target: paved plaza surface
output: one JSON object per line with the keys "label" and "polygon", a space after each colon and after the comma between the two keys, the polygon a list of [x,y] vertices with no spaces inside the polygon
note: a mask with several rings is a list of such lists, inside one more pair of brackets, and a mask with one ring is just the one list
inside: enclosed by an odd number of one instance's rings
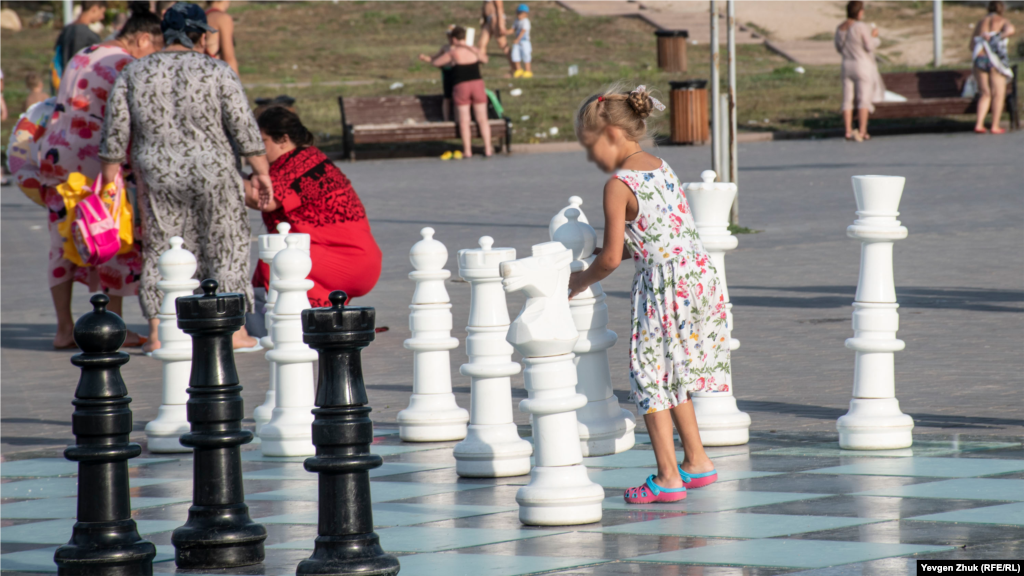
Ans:
{"label": "paved plaza surface", "polygon": [[[1023,132],[999,137],[962,134],[878,138],[862,146],[833,139],[740,145],[740,223],[761,232],[739,236],[739,248],[725,257],[740,349],[733,353],[734,388],[741,409],[751,414],[753,438],[749,446],[713,450],[723,481],[693,493],[681,506],[622,510],[621,487],[639,484],[655,462],[644,443],[625,455],[587,462],[609,495],[602,524],[538,531],[519,526],[513,496],[526,477],[494,481],[457,479],[450,444],[412,446],[386,434],[411,393],[412,353],[404,349],[412,287],[408,251],[426,225],[448,246],[455,335],[464,342],[470,286],[458,280],[455,253],[485,235],[525,256],[531,245],[547,240],[548,219],[574,195],[581,195],[587,216],[600,233],[602,175],[578,152],[451,162],[423,159],[341,164],[363,201],[384,256],[382,279],[372,293],[354,303],[376,307],[378,326],[389,326],[363,354],[367,389],[380,436],[374,449],[388,462],[374,481],[375,514],[385,549],[403,554],[403,573],[414,574],[685,574],[738,573],[738,568],[689,568],[681,564],[760,565],[746,573],[778,573],[847,563],[897,575],[914,571],[906,557],[1024,558],[1024,453],[1021,449],[1024,406],[1024,227]],[[31,571],[71,534],[75,467],[58,459],[71,437],[70,404],[79,373],[69,362],[70,353],[50,350],[55,324],[44,277],[48,238],[44,212],[8,186],[2,190],[2,449],[1,569]],[[836,450],[835,420],[846,411],[853,383],[853,352],[845,348],[859,265],[859,243],[845,236],[856,210],[849,177],[858,174],[902,175],[908,178],[900,209],[910,237],[895,244],[895,273],[904,351],[896,353],[896,389],[903,411],[915,417],[915,448],[895,454],[851,454]],[[268,563],[251,573],[291,573],[315,534],[315,484],[299,463],[259,461],[257,451],[246,452],[246,492],[255,518],[269,518]],[[191,460],[144,453],[134,469],[133,505],[144,532],[158,545],[169,545],[170,530],[183,523],[190,494]],[[629,333],[631,265],[627,263],[603,284],[609,296],[610,325],[621,341],[609,351],[613,383],[624,408],[628,388],[625,340]],[[122,371],[132,397],[137,442],[160,402],[161,363],[135,353]],[[269,373],[262,353],[236,355],[248,414],[261,402]],[[710,156],[708,147],[665,147],[657,150],[685,181],[697,181]],[[456,368],[467,360],[462,347],[452,351],[453,385],[460,406],[469,407],[469,382]],[[126,300],[126,321],[137,331],[145,327],[134,298]],[[86,291],[76,287],[75,316],[89,310]],[[513,378],[514,398],[525,397],[521,375]],[[516,412],[516,421],[528,436],[528,415]],[[523,300],[512,296],[508,306],[514,316]],[[159,563],[155,571],[173,572],[173,563]],[[263,228],[254,212],[254,238]],[[426,526],[469,530],[423,531]],[[519,556],[513,563],[493,556]]]}

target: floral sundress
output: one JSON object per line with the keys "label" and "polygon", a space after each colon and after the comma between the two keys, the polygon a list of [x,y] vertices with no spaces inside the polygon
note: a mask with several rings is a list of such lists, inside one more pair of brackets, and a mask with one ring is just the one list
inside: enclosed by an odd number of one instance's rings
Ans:
{"label": "floral sundress", "polygon": [[625,240],[636,267],[632,288],[632,331],[630,343],[630,376],[631,394],[641,414],[670,409],[687,401],[689,391],[725,392],[729,390],[730,358],[725,301],[715,270],[700,240],[679,180],[669,165],[663,161],[661,167],[652,171],[618,170],[614,176],[628,186],[638,201],[639,211],[635,220],[626,223]]}

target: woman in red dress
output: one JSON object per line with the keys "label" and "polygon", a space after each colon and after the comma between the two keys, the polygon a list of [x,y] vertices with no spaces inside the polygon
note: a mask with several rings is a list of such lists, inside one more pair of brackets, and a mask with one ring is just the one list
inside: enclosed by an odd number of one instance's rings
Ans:
{"label": "woman in red dress", "polygon": [[[332,306],[327,297],[332,290],[344,290],[350,298],[364,296],[374,287],[381,273],[382,254],[373,237],[364,207],[348,179],[322,152],[312,145],[313,137],[295,113],[281,107],[271,107],[262,113],[257,120],[267,151],[274,196],[262,198],[250,187],[246,185],[246,205],[260,211],[268,231],[275,231],[278,223],[289,222],[292,232],[309,234],[311,241],[310,253],[313,266],[309,278],[316,284],[307,294],[313,307]],[[270,276],[268,266],[260,261],[253,282],[254,286],[267,288]]]}

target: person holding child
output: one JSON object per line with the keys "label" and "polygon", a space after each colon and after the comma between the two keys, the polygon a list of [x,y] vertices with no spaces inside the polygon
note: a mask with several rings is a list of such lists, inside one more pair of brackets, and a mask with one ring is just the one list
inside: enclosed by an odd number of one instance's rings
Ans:
{"label": "person holding child", "polygon": [[450,50],[439,54],[431,60],[431,64],[440,68],[451,65],[452,98],[456,107],[458,125],[463,145],[463,156],[467,158],[472,157],[471,107],[484,144],[486,158],[493,156],[493,146],[487,108],[488,100],[479,65],[487,62],[487,56],[474,47],[466,44],[466,29],[461,26],[455,26],[450,33]]}
{"label": "person holding child", "polygon": [[993,1],[988,3],[987,15],[976,24],[971,43],[973,70],[979,93],[977,104],[975,132],[984,134],[990,131],[985,128],[984,120],[990,109],[992,113],[991,133],[996,135],[1006,132],[999,125],[1005,102],[1007,82],[1012,79],[1014,74],[1010,66],[1008,54],[1008,37],[1015,33],[1015,27],[1004,17],[1005,5],[1003,1]]}
{"label": "person holding child", "polygon": [[[676,502],[685,498],[687,490],[715,483],[718,474],[702,446],[690,391],[727,391],[730,357],[724,297],[710,258],[700,240],[678,177],[665,161],[644,151],[638,142],[646,136],[646,120],[654,108],[665,109],[640,86],[629,92],[613,88],[587,99],[576,114],[576,134],[592,162],[611,176],[604,188],[605,231],[603,249],[597,249],[595,262],[584,271],[573,273],[569,280],[570,299],[613,273],[623,259],[633,259],[635,268],[632,290],[632,334],[629,349],[631,395],[646,422],[658,470],[638,486],[624,491],[626,503]],[[684,452],[683,463],[677,463],[672,426],[674,422],[679,432]]]}
{"label": "person holding child", "polygon": [[530,39],[531,25],[529,18],[529,6],[524,3],[517,6],[517,19],[511,32],[514,37],[513,44],[510,53],[510,60],[512,64],[513,78],[533,78],[531,63],[532,59],[532,44]]}

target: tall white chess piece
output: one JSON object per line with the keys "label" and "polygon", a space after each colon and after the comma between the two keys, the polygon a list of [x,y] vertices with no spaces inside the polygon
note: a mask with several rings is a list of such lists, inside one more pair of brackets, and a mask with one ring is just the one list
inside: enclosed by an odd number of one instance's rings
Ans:
{"label": "tall white chess piece", "polygon": [[176,236],[170,239],[171,248],[160,255],[157,266],[161,276],[157,286],[164,294],[158,317],[160,321],[158,332],[162,347],[152,352],[152,357],[163,362],[163,382],[162,401],[156,418],[145,426],[149,451],[157,453],[191,452],[191,448],[179,444],[180,435],[191,431],[186,412],[187,392],[191,369],[192,339],[178,328],[175,301],[179,296],[191,296],[201,282],[193,278],[197,268],[195,255],[183,248],[184,239]]}
{"label": "tall white chess piece", "polygon": [[455,446],[456,472],[462,477],[499,477],[524,475],[530,473],[532,445],[520,437],[513,419],[510,376],[520,373],[521,366],[510,359],[514,348],[505,340],[510,322],[499,267],[500,263],[515,259],[515,248],[492,248],[493,238],[485,236],[479,239],[479,248],[459,250],[458,255],[460,276],[471,284],[471,301],[466,344],[469,362],[460,367],[461,374],[471,377],[471,398],[470,419],[466,439]]}
{"label": "tall white chess piece", "polygon": [[[628,450],[634,446],[635,418],[631,412],[620,407],[618,398],[614,395],[607,352],[617,342],[617,335],[607,328],[608,320],[607,298],[600,283],[595,283],[569,302],[575,327],[579,333],[579,338],[574,348],[577,377],[577,391],[587,397],[588,404],[576,411],[583,456],[588,457],[614,454]],[[572,272],[584,271],[595,261],[596,232],[585,220],[579,208],[570,207],[562,212],[567,221],[556,228],[551,239],[560,243],[573,252]]]}
{"label": "tall white chess piece", "polygon": [[855,222],[847,228],[847,236],[861,241],[861,265],[852,321],[855,337],[846,340],[845,345],[856,352],[853,394],[848,413],[837,420],[840,447],[845,449],[874,450],[907,448],[912,445],[913,418],[901,412],[895,393],[894,353],[904,349],[906,343],[896,338],[899,322],[893,273],[893,242],[907,237],[908,231],[896,218],[906,178],[897,176],[853,176],[852,181],[858,210]]}
{"label": "tall white chess piece", "polygon": [[277,401],[270,420],[261,430],[261,452],[267,456],[306,456],[315,454],[311,432],[315,393],[313,363],[318,356],[302,340],[301,311],[310,308],[307,293],[315,284],[307,278],[313,266],[310,257],[301,247],[303,234],[289,234],[284,238],[287,246],[273,258],[272,267],[278,278],[271,283],[277,294],[272,331],[273,349],[265,355],[276,365]]}
{"label": "tall white chess piece", "polygon": [[587,404],[587,397],[576,392],[576,373],[573,350],[578,338],[568,301],[568,281],[573,253],[557,241],[534,245],[530,257],[502,263],[500,268],[506,293],[522,291],[527,295],[526,303],[508,331],[507,339],[523,357],[525,384],[529,397],[520,403],[520,410],[532,414],[535,463],[529,483],[517,492],[516,500],[520,507],[520,522],[529,525],[571,525],[598,522],[602,516],[603,488],[590,480],[582,460],[576,411]]}
{"label": "tall white chess piece", "polygon": [[399,434],[402,441],[427,442],[463,440],[467,433],[468,412],[457,405],[451,386],[451,369],[449,351],[458,346],[458,339],[451,336],[453,324],[450,300],[444,284],[451,273],[443,268],[448,258],[447,249],[443,243],[433,239],[434,229],[427,227],[421,230],[422,239],[413,246],[410,252],[410,260],[415,270],[408,277],[417,283],[410,308],[410,321],[411,338],[404,341],[404,347],[413,351],[414,357],[413,391],[407,408],[398,413]]}
{"label": "tall white chess piece", "polygon": [[553,238],[556,230],[569,221],[565,214],[569,209],[576,209],[580,211],[579,221],[585,224],[589,224],[589,221],[581,209],[582,202],[582,198],[578,196],[571,196],[569,199],[569,204],[558,211],[552,218],[549,223],[549,238]]}
{"label": "tall white chess piece", "polygon": [[[276,226],[277,234],[263,234],[258,237],[259,255],[260,260],[268,266],[270,271],[270,286],[267,292],[267,298],[263,309],[267,334],[259,340],[261,346],[268,351],[274,348],[271,334],[273,322],[273,312],[277,297],[277,291],[273,286],[273,282],[278,279],[272,265],[273,257],[286,247],[285,238],[289,233],[291,225],[285,222],[281,222]],[[263,426],[271,419],[273,410],[276,405],[276,364],[270,360],[269,365],[269,384],[264,403],[254,408],[254,415],[256,434],[259,435]],[[308,253],[308,235],[298,235],[301,240],[299,246]]]}
{"label": "tall white chess piece", "polygon": [[[715,171],[707,170],[701,173],[702,183],[685,183],[683,187],[701,241],[715,268],[725,301],[727,318],[726,326],[729,333],[731,352],[741,347],[739,340],[730,337],[733,327],[732,305],[729,298],[724,257],[726,252],[736,248],[739,240],[728,231],[730,209],[737,192],[736,183],[715,183]],[[739,410],[734,395],[732,368],[726,379],[730,389],[725,392],[692,392],[692,399],[703,446],[726,446],[746,444],[749,440],[750,415]]]}

